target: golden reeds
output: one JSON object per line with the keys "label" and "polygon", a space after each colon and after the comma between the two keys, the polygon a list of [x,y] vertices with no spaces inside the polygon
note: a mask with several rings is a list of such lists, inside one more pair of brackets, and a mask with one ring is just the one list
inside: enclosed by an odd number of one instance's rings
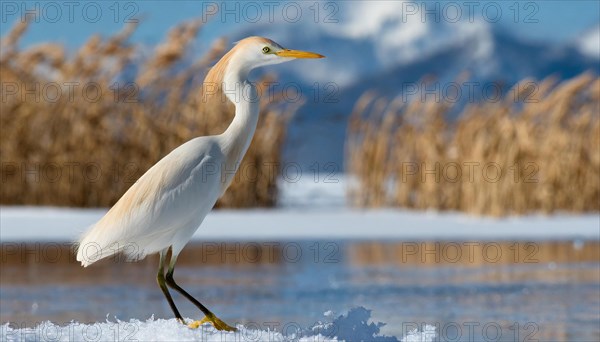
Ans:
{"label": "golden reeds", "polygon": [[[0,57],[0,72],[2,76],[2,94],[0,124],[0,156],[2,164],[1,204],[20,205],[93,206],[110,206],[151,166],[177,146],[196,136],[222,133],[233,118],[232,107],[224,102],[207,105],[201,101],[202,82],[208,67],[226,51],[225,40],[218,40],[209,52],[195,61],[189,58],[189,48],[201,26],[200,21],[190,21],[175,27],[164,42],[157,47],[152,55],[144,56],[143,49],[127,42],[136,25],[126,26],[120,33],[108,38],[93,36],[70,58],[60,44],[47,43],[20,50],[17,43],[27,28],[27,23],[19,23],[2,38],[2,53]],[[274,205],[277,198],[276,180],[287,117],[296,109],[277,98],[272,102],[264,95],[261,107],[262,113],[256,135],[240,168],[244,173],[239,174],[218,206],[237,207]]]}
{"label": "golden reeds", "polygon": [[600,79],[589,74],[582,75],[558,84],[551,77],[535,84],[532,80],[523,80],[498,101],[485,101],[469,104],[455,122],[447,118],[457,105],[448,101],[425,101],[419,96],[406,103],[399,98],[390,102],[377,98],[372,94],[366,94],[357,102],[349,127],[347,149],[349,170],[356,178],[356,185],[348,192],[354,204],[369,207],[394,206],[419,209],[452,210],[493,216],[539,212],[548,213],[558,211],[582,212],[600,211]]}

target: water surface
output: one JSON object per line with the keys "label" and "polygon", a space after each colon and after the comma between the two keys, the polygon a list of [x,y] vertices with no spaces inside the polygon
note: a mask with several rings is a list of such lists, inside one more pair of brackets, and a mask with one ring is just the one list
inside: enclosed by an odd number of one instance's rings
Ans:
{"label": "water surface", "polygon": [[[330,311],[340,315],[356,305],[372,309],[373,321],[387,323],[381,330],[388,335],[403,336],[409,330],[426,324],[437,325],[440,341],[526,341],[530,340],[575,341],[600,340],[600,245],[598,241],[558,241],[536,242],[521,241],[477,242],[451,241],[440,242],[400,241],[299,241],[244,242],[198,242],[188,245],[179,258],[175,278],[181,285],[226,321],[293,332],[300,327],[307,327],[324,318],[322,313]],[[84,269],[75,262],[70,246],[65,243],[3,243],[0,285],[0,321],[23,327],[47,320],[65,325],[72,321],[91,322],[120,319],[171,318],[172,314],[155,282],[157,258],[152,256],[134,264],[119,258],[108,259]],[[190,303],[174,292],[175,300],[184,317],[199,319],[203,315]]]}

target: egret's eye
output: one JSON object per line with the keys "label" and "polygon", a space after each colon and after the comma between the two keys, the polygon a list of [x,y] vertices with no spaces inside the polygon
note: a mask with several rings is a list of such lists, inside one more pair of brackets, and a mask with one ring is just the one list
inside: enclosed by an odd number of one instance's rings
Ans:
{"label": "egret's eye", "polygon": [[269,47],[265,46],[264,48],[263,46],[262,52],[265,54],[267,54],[271,52],[271,49]]}

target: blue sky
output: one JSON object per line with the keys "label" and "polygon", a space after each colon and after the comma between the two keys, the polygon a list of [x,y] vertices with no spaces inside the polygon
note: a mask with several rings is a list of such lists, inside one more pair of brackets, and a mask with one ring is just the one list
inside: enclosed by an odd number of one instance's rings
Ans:
{"label": "blue sky", "polygon": [[[108,35],[119,30],[130,14],[143,19],[142,24],[134,37],[136,41],[152,44],[163,38],[170,27],[183,20],[199,17],[216,4],[221,10],[224,5],[231,9],[235,9],[235,1],[230,3],[205,1],[161,1],[125,1],[70,1],[71,5],[58,1],[47,2],[39,1],[3,1],[0,8],[0,28],[3,33],[22,17],[23,11],[38,9],[42,14],[38,22],[33,25],[23,40],[24,45],[50,40],[62,42],[69,48],[79,47],[93,32]],[[500,19],[493,25],[498,25],[525,39],[561,42],[574,39],[584,30],[598,24],[600,20],[600,2],[595,0],[557,1],[494,1],[484,0],[471,9],[476,16],[488,16],[490,20]],[[241,18],[236,22],[235,14],[231,14],[223,20],[215,14],[205,27],[199,44],[206,44],[218,36],[225,35],[244,25],[252,25],[253,18]],[[257,7],[263,12],[260,20],[267,18],[270,2],[256,1],[245,9],[248,17],[254,16]],[[465,17],[469,10],[470,1],[456,1]],[[326,16],[327,0],[319,3],[321,17]],[[341,1],[337,3],[341,12],[347,6],[352,6],[353,1]],[[432,8],[436,3],[420,1],[412,4]],[[281,15],[283,3],[272,11],[276,17]],[[313,13],[305,8],[304,19],[311,20]],[[299,2],[308,7],[315,2]],[[448,2],[437,2],[444,9]],[[503,12],[497,16],[498,7]],[[451,6],[446,9],[452,13]],[[240,7],[246,3],[238,3]],[[97,14],[99,8],[102,14]]]}
{"label": "blue sky", "polygon": [[[567,0],[563,1],[546,0],[533,2],[539,6],[539,12],[534,17],[539,19],[539,24],[531,24],[523,23],[524,19],[516,25],[509,15],[504,17],[503,25],[512,30],[517,31],[527,37],[540,40],[561,41],[574,39],[584,30],[596,25],[600,22],[600,1],[596,0],[572,1]],[[521,15],[526,16],[528,12],[524,8],[530,1],[520,1],[523,7],[521,7]],[[508,3],[515,3],[512,1],[505,1]]]}

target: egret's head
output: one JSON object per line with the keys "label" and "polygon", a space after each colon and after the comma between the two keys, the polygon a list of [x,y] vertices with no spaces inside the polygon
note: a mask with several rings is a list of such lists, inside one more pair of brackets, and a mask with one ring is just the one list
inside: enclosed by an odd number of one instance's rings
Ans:
{"label": "egret's head", "polygon": [[248,37],[238,42],[236,46],[232,51],[234,54],[231,62],[237,65],[241,70],[249,71],[255,68],[267,65],[278,64],[296,59],[323,58],[324,56],[316,53],[289,49],[284,48],[275,42],[269,39],[261,37]]}

